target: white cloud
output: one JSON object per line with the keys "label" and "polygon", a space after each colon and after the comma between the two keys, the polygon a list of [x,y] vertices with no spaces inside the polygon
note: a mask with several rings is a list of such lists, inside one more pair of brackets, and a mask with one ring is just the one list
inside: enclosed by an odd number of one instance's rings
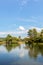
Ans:
{"label": "white cloud", "polygon": [[27,34],[27,30],[25,30],[25,28],[23,26],[19,26],[17,31],[12,31],[4,32],[0,32],[0,36],[3,36],[1,37],[5,36],[9,34],[14,35],[18,35]]}
{"label": "white cloud", "polygon": [[18,30],[19,29],[21,31],[25,31],[25,28],[23,26],[19,26]]}
{"label": "white cloud", "polygon": [[31,2],[33,3],[34,2],[39,2],[41,0],[16,0],[20,8],[20,10],[24,9],[22,8],[26,6]]}
{"label": "white cloud", "polygon": [[41,0],[17,0],[17,2],[19,2],[21,6],[23,6],[30,2],[31,1],[37,2]]}
{"label": "white cloud", "polygon": [[35,28],[39,33],[43,28],[35,27],[31,26],[30,29],[34,29]]}
{"label": "white cloud", "polygon": [[21,3],[22,7],[23,6],[27,4],[29,0],[22,0]]}
{"label": "white cloud", "polygon": [[34,29],[35,28],[39,33],[43,28],[35,27],[32,26],[30,27],[29,28],[27,31],[24,27],[20,26],[19,28],[21,28],[17,31],[11,32],[0,32],[0,37],[6,36],[6,35],[10,34],[14,36],[15,35],[22,35],[27,34],[28,30],[31,29]]}
{"label": "white cloud", "polygon": [[31,19],[21,18],[17,18],[17,20],[25,22],[37,22],[37,20],[30,18]]}
{"label": "white cloud", "polygon": [[24,7],[26,5],[28,5],[26,4],[30,1],[28,0],[17,0],[18,3],[19,1],[20,8]]}
{"label": "white cloud", "polygon": [[4,37],[9,34],[14,36],[17,35],[27,34],[27,31],[16,31],[14,32],[0,32],[0,37]]}
{"label": "white cloud", "polygon": [[21,31],[23,32],[20,31],[16,31],[18,32],[0,32],[0,35],[4,35],[11,34],[23,34],[25,32]]}

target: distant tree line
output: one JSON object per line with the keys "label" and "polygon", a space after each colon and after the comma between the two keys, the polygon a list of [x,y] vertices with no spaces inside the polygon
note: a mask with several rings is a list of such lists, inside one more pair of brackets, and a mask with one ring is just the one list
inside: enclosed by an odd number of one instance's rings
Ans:
{"label": "distant tree line", "polygon": [[[39,32],[35,29],[30,29],[29,31],[28,29],[27,35],[29,36],[23,39],[22,40],[20,35],[18,38],[10,35],[9,33],[5,38],[0,38],[0,44],[2,42],[3,43],[8,43],[9,44],[14,43],[18,43],[20,41],[25,41],[27,43],[32,43],[36,42],[39,43],[43,43],[43,29],[40,31]],[[4,41],[5,42],[3,42],[3,41]]]}
{"label": "distant tree line", "polygon": [[28,37],[26,38],[24,38],[24,40],[30,43],[36,42],[39,43],[37,42],[41,43],[39,42],[43,43],[43,29],[40,31],[39,32],[35,29],[31,29],[29,30],[28,31]]}
{"label": "distant tree line", "polygon": [[2,38],[0,36],[0,44],[6,43],[7,44],[17,44],[20,40],[21,42],[21,37],[20,36],[18,37],[13,36],[9,34],[7,36]]}
{"label": "distant tree line", "polygon": [[5,39],[6,43],[10,44],[13,43],[18,43],[19,40],[20,42],[20,38],[15,37],[10,35],[11,34],[8,34]]}

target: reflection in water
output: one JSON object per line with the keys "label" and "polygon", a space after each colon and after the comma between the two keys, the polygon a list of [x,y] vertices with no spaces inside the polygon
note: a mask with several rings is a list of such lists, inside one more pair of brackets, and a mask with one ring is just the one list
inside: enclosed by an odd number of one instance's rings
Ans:
{"label": "reflection in water", "polygon": [[9,53],[14,47],[14,49],[18,46],[20,45],[18,44],[12,44],[8,45],[5,45],[6,48]]}
{"label": "reflection in water", "polygon": [[36,45],[38,44],[34,45],[29,45],[31,46],[23,44],[20,45],[13,44],[9,45],[5,46],[7,45],[1,45],[0,48],[0,65],[43,65],[43,46],[41,45]]}
{"label": "reflection in water", "polygon": [[31,47],[33,48],[30,47],[29,53],[30,57],[34,57],[36,59],[39,53],[39,48],[36,44],[36,46]]}
{"label": "reflection in water", "polygon": [[39,45],[35,44],[37,45],[29,45],[31,46],[27,45],[26,44],[26,48],[30,51],[28,52],[30,57],[36,59],[37,59],[38,55],[39,55],[43,56],[43,45]]}

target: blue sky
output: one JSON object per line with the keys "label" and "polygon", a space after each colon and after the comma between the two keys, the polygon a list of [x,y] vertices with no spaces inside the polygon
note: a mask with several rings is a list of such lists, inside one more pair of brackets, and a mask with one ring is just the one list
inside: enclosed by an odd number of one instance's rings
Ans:
{"label": "blue sky", "polygon": [[23,37],[27,35],[26,31],[31,28],[34,27],[38,29],[39,29],[43,28],[43,0],[0,0],[0,36],[5,36],[9,33],[15,36],[19,36],[19,35],[23,36]]}

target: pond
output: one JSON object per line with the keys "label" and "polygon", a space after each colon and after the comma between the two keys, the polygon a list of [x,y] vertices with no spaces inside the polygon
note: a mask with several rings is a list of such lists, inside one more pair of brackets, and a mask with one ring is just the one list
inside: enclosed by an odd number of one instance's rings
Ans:
{"label": "pond", "polygon": [[20,45],[15,47],[11,46],[0,45],[0,65],[43,65],[43,46],[37,46],[39,45],[34,46],[30,46],[23,44]]}

